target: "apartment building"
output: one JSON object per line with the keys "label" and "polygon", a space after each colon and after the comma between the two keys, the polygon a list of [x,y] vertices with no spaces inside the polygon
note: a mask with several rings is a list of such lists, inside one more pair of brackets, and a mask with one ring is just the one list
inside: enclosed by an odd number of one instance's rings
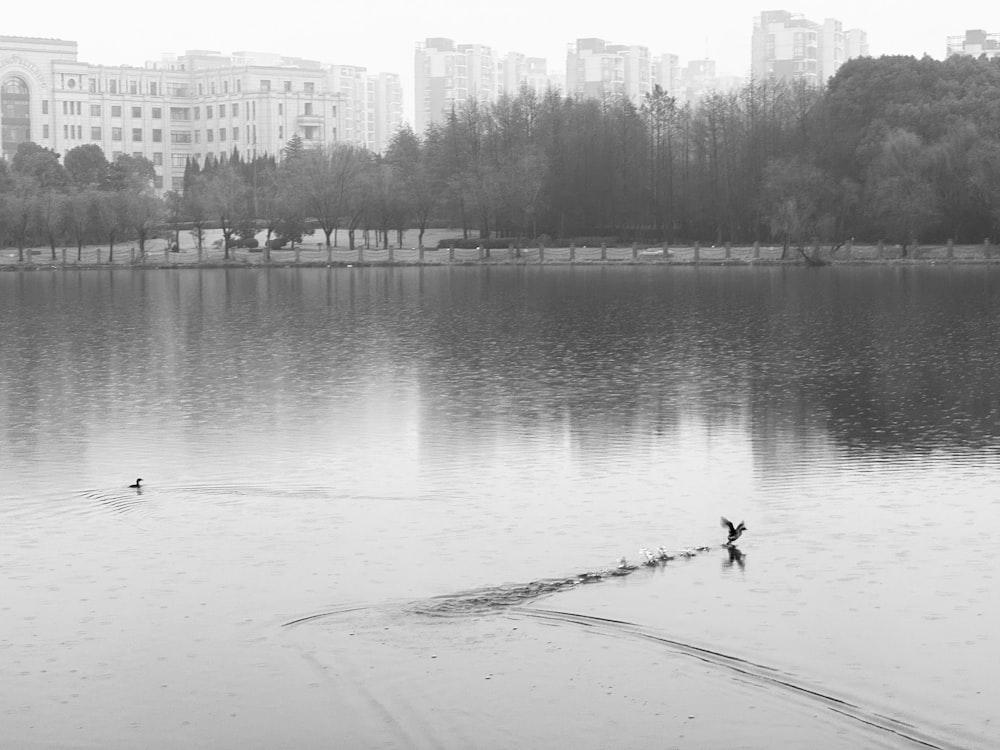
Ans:
{"label": "apartment building", "polygon": [[978,58],[983,55],[991,59],[1000,57],[1000,33],[989,33],[981,29],[966,30],[964,35],[947,37],[947,46],[946,53],[947,57],[958,55],[970,56]]}
{"label": "apartment building", "polygon": [[824,85],[848,59],[868,55],[867,33],[858,29],[844,30],[841,22],[835,19],[827,19],[819,23],[785,10],[763,11],[755,20],[752,38],[751,68],[754,79],[767,80],[802,81],[811,86]]}
{"label": "apartment building", "polygon": [[648,48],[635,45],[611,44],[600,38],[581,38],[568,47],[566,64],[567,94],[585,98],[602,98],[610,96],[627,96],[634,101],[638,101],[652,89],[652,64]]}
{"label": "apartment building", "polygon": [[479,44],[458,44],[447,38],[428,38],[416,45],[414,74],[415,94],[415,131],[422,134],[429,125],[443,123],[450,112],[470,98],[492,103],[503,94],[514,96],[525,86],[542,94],[550,88],[562,91],[566,81],[561,75],[548,72],[546,60],[514,52],[502,54],[488,46]]}
{"label": "apartment building", "polygon": [[[226,56],[214,51],[194,50],[181,55],[167,55],[142,67],[92,65],[78,60],[76,41],[0,36],[0,123],[2,156],[10,159],[19,143],[30,140],[64,155],[73,147],[88,143],[99,145],[110,160],[123,153],[150,158],[156,170],[155,187],[163,190],[180,189],[186,159],[204,160],[207,155],[228,156],[235,147],[244,155],[279,154],[292,135],[299,135],[308,146],[348,142],[381,152],[402,123],[401,90],[397,76],[370,76],[362,69],[267,53],[241,52]],[[379,108],[378,97],[385,97],[386,103]]]}

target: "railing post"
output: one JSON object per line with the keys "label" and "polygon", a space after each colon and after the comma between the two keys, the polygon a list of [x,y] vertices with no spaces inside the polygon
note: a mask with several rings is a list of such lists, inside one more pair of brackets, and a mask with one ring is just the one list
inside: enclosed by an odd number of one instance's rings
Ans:
{"label": "railing post", "polygon": [[449,245],[449,263],[454,263],[455,251],[455,243],[451,242]]}
{"label": "railing post", "polygon": [[357,250],[357,263],[363,263],[364,257],[363,244],[359,242]]}
{"label": "railing post", "polygon": [[66,248],[62,248],[61,253],[61,257],[62,265],[65,266],[67,262],[67,252]]}
{"label": "railing post", "polygon": [[954,256],[954,243],[952,238],[947,239],[946,257],[949,261],[953,260]]}
{"label": "railing post", "polygon": [[669,255],[669,242],[662,242],[662,257],[665,263],[668,259]]}
{"label": "railing post", "polygon": [[390,263],[394,263],[394,249],[391,245],[388,249],[388,262]]}
{"label": "railing post", "polygon": [[853,247],[852,240],[848,239],[845,243],[845,248],[846,258],[848,261],[852,260],[853,251]]}
{"label": "railing post", "polygon": [[693,246],[693,263],[700,263],[700,243],[696,241]]}
{"label": "railing post", "polygon": [[418,249],[418,260],[420,264],[424,264],[424,248],[422,243]]}
{"label": "railing post", "polygon": [[575,242],[570,242],[570,248],[569,259],[571,263],[575,261]]}
{"label": "railing post", "polygon": [[753,247],[753,260],[760,260],[760,245],[759,241],[755,241]]}
{"label": "railing post", "polygon": [[632,255],[632,261],[633,263],[637,262],[638,258],[638,254],[637,243],[633,242],[631,247]]}
{"label": "railing post", "polygon": [[984,240],[984,259],[989,260],[992,256],[992,250],[989,237],[985,237]]}
{"label": "railing post", "polygon": [[101,263],[101,250],[99,247],[96,252],[96,264],[100,265]]}
{"label": "railing post", "polygon": [[333,250],[332,246],[328,245],[327,246],[327,262],[328,264],[332,263],[332,254]]}
{"label": "railing post", "polygon": [[543,264],[545,260],[545,249],[544,244],[540,242],[538,247],[539,251],[539,264]]}
{"label": "railing post", "polygon": [[727,261],[731,260],[731,244],[728,240],[724,245],[725,249],[725,260]]}
{"label": "railing post", "polygon": [[877,247],[877,259],[882,261],[884,250],[884,244],[882,240],[879,240]]}
{"label": "railing post", "polygon": [[301,247],[297,246],[294,249],[294,262],[297,266],[300,262],[300,248]]}
{"label": "railing post", "polygon": [[607,259],[607,248],[606,243],[602,242],[601,247],[601,256],[600,256],[602,261],[606,261]]}

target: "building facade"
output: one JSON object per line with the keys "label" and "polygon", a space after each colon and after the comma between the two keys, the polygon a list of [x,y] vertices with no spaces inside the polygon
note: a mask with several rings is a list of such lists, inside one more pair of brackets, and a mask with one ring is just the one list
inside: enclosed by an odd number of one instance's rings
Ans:
{"label": "building facade", "polygon": [[848,59],[868,55],[867,33],[857,29],[845,31],[841,22],[835,19],[825,19],[821,24],[784,10],[763,11],[756,19],[752,36],[751,71],[756,80],[770,80],[801,81],[811,86],[823,86]]}
{"label": "building facade", "polygon": [[[204,160],[209,154],[225,158],[236,148],[244,155],[277,154],[295,134],[310,146],[347,142],[381,152],[402,122],[401,90],[398,78],[370,76],[362,69],[264,53],[238,52],[228,57],[213,51],[196,50],[147,63],[144,67],[93,65],[77,60],[77,42],[19,37],[0,37],[0,146],[4,158],[10,158],[21,142],[30,140],[64,155],[77,145],[98,144],[111,161],[122,153],[148,158],[155,166],[157,190],[180,189],[186,159]],[[378,96],[384,96],[387,102],[379,109]]]}
{"label": "building facade", "polygon": [[504,94],[514,96],[525,86],[539,93],[543,93],[550,88],[562,91],[565,83],[563,77],[548,72],[544,58],[529,57],[517,52],[502,54],[485,45],[475,44],[457,44],[449,38],[428,38],[416,45],[414,77],[415,92],[414,125],[416,133],[423,133],[430,125],[443,123],[451,111],[471,99],[486,102],[494,102]]}
{"label": "building facade", "polygon": [[984,55],[990,59],[1000,57],[1000,33],[989,33],[981,29],[966,30],[964,35],[948,37],[946,54],[949,58],[954,55],[972,56],[977,58]]}

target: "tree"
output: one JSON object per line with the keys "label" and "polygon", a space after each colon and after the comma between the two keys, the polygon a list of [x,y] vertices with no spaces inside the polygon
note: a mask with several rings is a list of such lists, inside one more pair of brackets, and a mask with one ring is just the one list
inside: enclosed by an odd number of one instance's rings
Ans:
{"label": "tree", "polygon": [[217,218],[223,234],[224,250],[224,260],[230,260],[229,250],[238,229],[246,225],[247,221],[252,221],[252,195],[249,187],[245,182],[237,167],[227,165],[219,168],[205,181],[204,194],[209,213]]}
{"label": "tree", "polygon": [[901,245],[905,257],[908,245],[917,240],[923,231],[932,226],[939,218],[939,203],[933,187],[926,175],[932,157],[927,151],[921,138],[912,132],[895,129],[887,135],[871,168],[868,183],[868,207],[870,216],[884,232],[886,238]]}
{"label": "tree", "polygon": [[109,164],[102,149],[95,144],[83,144],[68,151],[65,158],[65,167],[71,187],[78,190],[100,187],[108,178]]}

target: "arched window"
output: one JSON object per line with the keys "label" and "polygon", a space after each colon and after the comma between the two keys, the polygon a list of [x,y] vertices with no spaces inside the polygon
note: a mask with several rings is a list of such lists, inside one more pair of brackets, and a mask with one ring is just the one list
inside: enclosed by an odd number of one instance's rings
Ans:
{"label": "arched window", "polygon": [[30,92],[27,84],[21,77],[11,76],[0,82],[0,144],[4,157],[11,159],[20,143],[30,141]]}

